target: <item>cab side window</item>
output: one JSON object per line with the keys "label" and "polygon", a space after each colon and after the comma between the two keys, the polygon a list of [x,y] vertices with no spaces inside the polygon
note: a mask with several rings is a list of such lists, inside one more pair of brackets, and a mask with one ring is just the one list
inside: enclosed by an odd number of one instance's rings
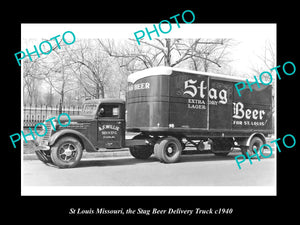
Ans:
{"label": "cab side window", "polygon": [[98,116],[103,118],[104,117],[110,117],[119,118],[120,113],[120,109],[119,105],[111,104],[101,104],[98,112]]}

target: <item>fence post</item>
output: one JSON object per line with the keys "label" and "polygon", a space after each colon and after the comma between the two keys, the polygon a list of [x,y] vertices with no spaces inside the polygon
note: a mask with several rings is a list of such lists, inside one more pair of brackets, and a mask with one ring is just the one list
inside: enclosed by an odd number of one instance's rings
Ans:
{"label": "fence post", "polygon": [[45,105],[45,110],[46,112],[44,120],[46,120],[48,116],[46,115],[48,115],[47,112],[47,105]]}

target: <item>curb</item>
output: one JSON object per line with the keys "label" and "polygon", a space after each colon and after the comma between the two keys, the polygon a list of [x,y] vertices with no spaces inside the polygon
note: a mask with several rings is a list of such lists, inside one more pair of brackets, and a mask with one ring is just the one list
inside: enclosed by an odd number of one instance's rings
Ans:
{"label": "curb", "polygon": [[[123,150],[119,151],[111,151],[93,152],[83,152],[83,154],[82,159],[99,158],[105,158],[122,157],[127,157],[131,156],[129,150]],[[23,154],[23,160],[38,160],[36,154]],[[267,151],[264,153],[268,154],[271,152]],[[233,152],[235,152],[234,149]],[[273,155],[272,157],[274,157]]]}
{"label": "curb", "polygon": [[[124,148],[124,149],[102,150],[98,152],[88,152],[84,151],[82,157],[82,159],[89,158],[97,158],[116,157],[126,157],[131,156],[131,155],[128,148]],[[30,153],[32,154],[23,154],[23,160],[38,160],[38,159],[35,153]],[[274,143],[270,143],[270,138],[267,138],[267,144],[270,144],[274,150],[274,147],[275,149]],[[268,149],[265,153],[269,153]],[[234,153],[234,150],[233,151]]]}
{"label": "curb", "polygon": [[[123,150],[113,151],[108,151],[92,152],[88,152],[84,151],[82,157],[82,159],[87,158],[99,158],[116,157],[126,157],[131,156],[131,155],[128,149],[121,149]],[[38,159],[35,153],[33,154],[23,154],[23,160],[38,160]]]}

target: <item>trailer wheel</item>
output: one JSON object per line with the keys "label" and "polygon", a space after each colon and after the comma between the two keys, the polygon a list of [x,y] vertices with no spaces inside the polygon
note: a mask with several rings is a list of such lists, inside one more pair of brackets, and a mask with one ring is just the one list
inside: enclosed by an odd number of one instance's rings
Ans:
{"label": "trailer wheel", "polygon": [[242,148],[242,153],[247,159],[248,157],[246,153],[248,153],[249,156],[251,156],[255,154],[254,150],[255,148],[256,153],[260,153],[259,152],[260,147],[264,144],[263,140],[259,137],[253,137],[250,142],[250,143],[249,147],[245,148]]}
{"label": "trailer wheel", "polygon": [[60,168],[71,168],[76,166],[79,162],[82,156],[83,149],[81,144],[76,138],[69,136],[65,136],[67,137],[63,137],[56,142],[51,148],[51,158],[53,163]]}
{"label": "trailer wheel", "polygon": [[180,157],[182,150],[182,145],[178,139],[174,137],[164,137],[166,138],[159,139],[155,145],[154,148],[154,153],[157,159],[158,159],[162,162],[167,163],[173,163],[178,161]]}
{"label": "trailer wheel", "polygon": [[144,160],[149,158],[153,153],[153,146],[132,146],[134,147],[130,147],[129,149],[132,156],[138,159],[142,159]]}

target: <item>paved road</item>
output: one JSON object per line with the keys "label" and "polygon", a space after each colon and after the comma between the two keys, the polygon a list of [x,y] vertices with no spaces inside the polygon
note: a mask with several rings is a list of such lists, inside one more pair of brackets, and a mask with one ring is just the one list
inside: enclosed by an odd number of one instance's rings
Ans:
{"label": "paved road", "polygon": [[239,170],[234,157],[241,153],[231,153],[226,157],[214,156],[213,154],[197,155],[183,155],[179,163],[171,164],[164,164],[159,162],[153,157],[146,161],[138,160],[132,157],[106,158],[91,158],[83,159],[77,168],[67,169],[60,169],[45,165],[38,160],[23,160],[23,182],[24,186],[118,186],[208,186],[265,186],[274,185],[275,181],[275,167],[276,161],[274,157],[259,160],[253,159],[253,165],[249,164],[248,160],[241,164],[242,169]]}

